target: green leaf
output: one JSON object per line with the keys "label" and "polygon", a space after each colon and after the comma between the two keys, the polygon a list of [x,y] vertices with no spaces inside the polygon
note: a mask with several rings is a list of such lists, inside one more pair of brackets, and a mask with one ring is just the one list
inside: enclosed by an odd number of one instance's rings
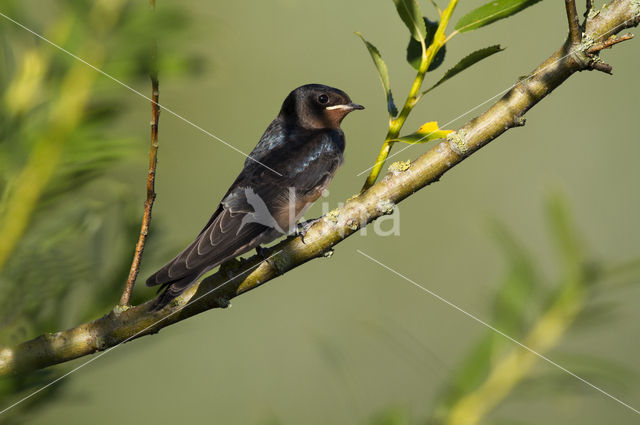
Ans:
{"label": "green leaf", "polygon": [[416,0],[393,0],[399,15],[410,31],[413,38],[417,41],[425,40],[427,32],[422,16],[423,16],[419,6]]}
{"label": "green leaf", "polygon": [[[406,58],[410,65],[417,70],[420,66],[422,57],[422,47],[420,43],[413,38],[410,38],[407,48],[407,54]],[[426,45],[429,46],[432,42],[434,36],[439,24],[437,21],[431,21],[425,17],[424,22],[427,30]],[[443,45],[436,55],[433,59],[427,71],[433,71],[441,65],[444,60],[446,52],[446,45]]]}
{"label": "green leaf", "polygon": [[411,144],[417,144],[426,143],[433,140],[445,138],[449,133],[453,132],[453,130],[442,130],[438,127],[438,123],[434,121],[428,122],[422,125],[415,133],[392,140],[395,142],[401,142]]}
{"label": "green leaf", "polygon": [[500,45],[493,45],[473,52],[461,59],[456,65],[449,69],[439,81],[423,93],[424,94],[432,90],[454,76],[480,61],[494,54],[504,50]]}
{"label": "green leaf", "polygon": [[542,0],[494,0],[484,5],[475,9],[462,17],[456,24],[455,29],[460,32],[464,32],[473,30],[490,24],[501,19],[507,18]]}
{"label": "green leaf", "polygon": [[366,40],[360,33],[356,32],[356,34],[361,38],[368,50],[375,65],[385,92],[387,101],[387,108],[390,115],[394,117],[399,113],[394,103],[390,86],[390,81],[387,67],[380,54],[377,48]]}

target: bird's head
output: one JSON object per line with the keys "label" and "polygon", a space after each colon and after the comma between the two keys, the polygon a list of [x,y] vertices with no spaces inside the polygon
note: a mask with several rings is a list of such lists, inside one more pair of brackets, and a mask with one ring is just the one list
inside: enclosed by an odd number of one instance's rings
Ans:
{"label": "bird's head", "polygon": [[351,111],[364,109],[363,106],[353,103],[348,95],[341,90],[331,87],[319,84],[308,84],[297,88],[288,95],[284,102],[279,116],[286,121],[307,128],[317,129],[326,128],[338,128],[346,115]]}

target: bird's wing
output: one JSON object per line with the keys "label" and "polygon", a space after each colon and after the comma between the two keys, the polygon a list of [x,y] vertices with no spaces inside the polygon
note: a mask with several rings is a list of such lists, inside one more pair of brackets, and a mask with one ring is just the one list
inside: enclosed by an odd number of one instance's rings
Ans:
{"label": "bird's wing", "polygon": [[283,175],[279,176],[263,168],[258,171],[260,184],[256,184],[256,192],[261,198],[268,201],[269,208],[273,218],[283,232],[288,233],[304,211],[318,198],[334,176],[343,159],[344,136],[341,131],[315,131],[298,134],[289,134],[286,145],[274,149],[262,159],[271,167],[279,171]]}
{"label": "bird's wing", "polygon": [[302,207],[315,200],[326,186],[342,161],[342,150],[332,147],[332,134],[306,135],[304,140],[294,137],[284,149],[274,149],[262,157],[262,161],[282,175],[277,175],[268,168],[254,162],[248,163],[224,197],[220,205],[196,239],[170,262],[147,279],[147,285],[152,286],[161,284],[168,289],[163,299],[177,296],[203,273],[230,259],[242,254],[263,243],[267,243],[288,232],[290,222],[296,223],[290,217],[291,188],[295,189],[296,215]]}
{"label": "bird's wing", "polygon": [[271,230],[266,226],[254,222],[248,223],[244,218],[248,212],[245,208],[237,210],[232,206],[221,205],[212,216],[208,223],[195,240],[171,261],[147,279],[147,285],[152,286],[161,284],[166,285],[191,276],[191,281],[185,283],[185,287],[203,273],[210,269],[227,260],[243,253],[259,245]]}

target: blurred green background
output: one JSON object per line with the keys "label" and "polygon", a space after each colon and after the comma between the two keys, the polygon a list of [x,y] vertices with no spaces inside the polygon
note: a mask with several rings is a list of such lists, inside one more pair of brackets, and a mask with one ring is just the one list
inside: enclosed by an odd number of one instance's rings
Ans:
{"label": "blurred green background", "polygon": [[[186,423],[247,424],[398,424],[438,421],[438,408],[463,364],[473,364],[475,347],[488,337],[486,328],[355,252],[357,248],[482,319],[496,319],[503,288],[517,288],[518,305],[523,328],[508,329],[513,336],[523,337],[573,275],[588,295],[574,299],[584,310],[547,356],[635,407],[640,406],[639,274],[632,261],[640,256],[640,168],[637,130],[640,54],[635,40],[603,54],[616,75],[586,72],[575,76],[527,114],[527,126],[510,131],[398,207],[400,236],[355,235],[338,246],[332,258],[313,261],[233,301],[233,309],[211,311],[120,347],[74,373],[52,389],[11,410],[0,422],[39,424]],[[249,3],[158,0],[154,14],[141,2],[2,2],[0,11],[47,36],[148,96],[147,72],[152,43],[157,40],[161,104],[247,153],[251,150],[291,89],[306,83],[323,83],[343,89],[367,110],[347,117],[343,125],[347,138],[346,161],[330,187],[330,208],[359,191],[366,175],[355,176],[373,163],[386,131],[387,117],[383,92],[367,51],[353,32],[357,30],[378,47],[387,63],[397,104],[404,99],[415,72],[404,60],[408,34],[391,1],[321,1],[267,0]],[[3,202],[37,144],[60,131],[46,109],[61,96],[62,81],[74,65],[91,78],[79,121],[62,140],[62,158],[33,218],[0,276],[0,343],[16,342],[100,316],[117,303],[133,249],[144,197],[150,111],[149,102],[93,71],[0,17],[3,105],[0,137]],[[166,112],[161,113],[159,163],[151,238],[144,257],[134,302],[152,297],[142,280],[188,244],[201,228],[244,163],[243,156]],[[413,112],[405,133],[432,119],[454,130],[486,108],[466,112],[510,86],[557,49],[567,34],[563,3],[546,0],[513,17],[452,40],[443,66],[427,78],[428,85],[469,51],[499,43],[507,48],[433,91]],[[637,414],[540,360],[481,423],[637,423]],[[28,51],[50,65],[24,110],[13,110],[9,90]],[[0,409],[86,360],[89,356],[30,377],[0,381]],[[414,159],[429,147],[417,144],[393,159]],[[481,3],[472,1],[459,4],[453,21]],[[498,354],[483,359],[487,368],[501,364]],[[420,0],[424,13],[436,17],[428,0]],[[316,205],[306,216],[319,216],[322,206]],[[501,341],[500,354],[516,348]],[[101,15],[107,11],[116,15],[112,24]],[[455,388],[472,391],[476,381]]]}

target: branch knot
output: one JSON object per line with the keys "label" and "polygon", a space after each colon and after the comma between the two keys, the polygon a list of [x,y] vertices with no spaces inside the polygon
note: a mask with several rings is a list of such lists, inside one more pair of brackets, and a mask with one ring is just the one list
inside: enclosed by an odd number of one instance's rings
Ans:
{"label": "branch knot", "polygon": [[462,129],[451,133],[446,136],[446,138],[452,150],[461,156],[466,156],[469,152],[465,136],[466,136],[465,131]]}

